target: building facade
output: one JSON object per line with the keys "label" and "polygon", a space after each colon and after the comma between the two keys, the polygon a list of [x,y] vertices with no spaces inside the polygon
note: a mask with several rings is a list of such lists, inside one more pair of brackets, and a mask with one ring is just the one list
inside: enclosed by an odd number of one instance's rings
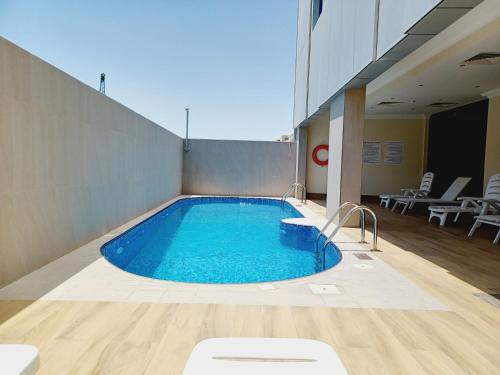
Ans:
{"label": "building facade", "polygon": [[[298,0],[298,7],[294,115],[295,137],[298,142],[297,181],[306,184],[313,197],[326,198],[329,215],[344,201],[360,202],[361,196],[392,192],[409,185],[416,185],[429,164],[437,167],[448,159],[439,153],[431,139],[438,140],[438,132],[432,130],[445,127],[448,120],[438,114],[450,111],[451,115],[465,105],[485,101],[487,106],[477,105],[460,112],[463,118],[472,117],[484,133],[477,129],[478,138],[472,148],[476,154],[454,173],[474,171],[475,189],[480,190],[490,174],[500,169],[495,156],[493,137],[499,126],[494,120],[497,100],[489,100],[500,86],[500,67],[493,58],[467,61],[483,53],[500,53],[500,2],[496,0]],[[327,167],[314,162],[315,149],[321,145],[329,145]],[[437,182],[444,185],[454,176],[442,167]]]}

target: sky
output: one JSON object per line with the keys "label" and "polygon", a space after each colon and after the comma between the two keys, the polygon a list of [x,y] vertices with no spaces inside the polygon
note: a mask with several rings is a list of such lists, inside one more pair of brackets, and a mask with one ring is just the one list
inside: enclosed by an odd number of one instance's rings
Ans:
{"label": "sky", "polygon": [[106,72],[106,94],[135,111],[179,135],[183,136],[185,131],[185,107],[190,107],[190,138],[276,140],[281,134],[292,134],[294,74],[297,0],[50,0],[0,0],[0,35],[98,90],[100,73]]}

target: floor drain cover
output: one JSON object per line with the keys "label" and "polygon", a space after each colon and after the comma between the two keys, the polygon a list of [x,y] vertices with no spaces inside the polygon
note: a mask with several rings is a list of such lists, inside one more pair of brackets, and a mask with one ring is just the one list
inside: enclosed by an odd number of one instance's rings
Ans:
{"label": "floor drain cover", "polygon": [[336,285],[330,284],[309,284],[309,288],[310,288],[312,293],[315,294],[340,294],[340,292],[337,287]]}
{"label": "floor drain cover", "polygon": [[474,293],[473,295],[489,303],[498,308],[500,308],[500,293],[495,294],[479,293]]}
{"label": "floor drain cover", "polygon": [[353,264],[353,267],[360,269],[366,270],[367,269],[372,269],[373,267],[372,265],[366,264]]}
{"label": "floor drain cover", "polygon": [[368,255],[369,254],[361,253],[354,253],[354,256],[360,260],[373,260],[373,258]]}

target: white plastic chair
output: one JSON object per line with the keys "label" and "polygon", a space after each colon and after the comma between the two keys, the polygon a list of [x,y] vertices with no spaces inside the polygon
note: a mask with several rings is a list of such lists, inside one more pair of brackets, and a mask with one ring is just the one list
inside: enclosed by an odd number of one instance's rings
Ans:
{"label": "white plastic chair", "polygon": [[448,214],[455,213],[454,222],[457,222],[459,217],[463,213],[467,213],[477,215],[487,215],[492,210],[500,212],[500,174],[495,174],[490,177],[486,188],[484,197],[462,197],[457,199],[463,203],[459,206],[431,206],[428,208],[430,212],[428,221],[430,222],[434,217],[440,218],[440,225],[444,227]]}
{"label": "white plastic chair", "polygon": [[0,344],[0,374],[5,375],[34,375],[38,371],[39,365],[39,356],[38,349],[32,345],[16,344]]}
{"label": "white plastic chair", "polygon": [[336,352],[328,345],[320,341],[305,339],[266,338],[214,338],[200,341],[193,350],[183,371],[183,375],[274,375],[280,374],[293,375],[344,375],[348,374]]}
{"label": "white plastic chair", "polygon": [[472,178],[468,177],[458,177],[450,186],[442,196],[441,198],[427,198],[409,197],[401,198],[397,199],[392,209],[393,212],[399,205],[403,205],[403,209],[401,213],[403,215],[405,214],[408,208],[413,208],[416,203],[444,204],[456,203],[457,198]]}
{"label": "white plastic chair", "polygon": [[[496,226],[500,227],[500,215],[481,215],[476,217],[476,220],[467,237],[471,237],[479,226],[484,223],[485,224]],[[500,241],[500,228],[493,242],[493,244],[497,245]]]}
{"label": "white plastic chair", "polygon": [[401,194],[384,194],[379,196],[380,200],[380,205],[388,209],[391,201],[399,198],[412,197],[416,197],[423,198],[427,197],[431,190],[432,185],[434,177],[434,173],[428,172],[423,175],[419,189],[409,188],[405,188],[401,189]]}

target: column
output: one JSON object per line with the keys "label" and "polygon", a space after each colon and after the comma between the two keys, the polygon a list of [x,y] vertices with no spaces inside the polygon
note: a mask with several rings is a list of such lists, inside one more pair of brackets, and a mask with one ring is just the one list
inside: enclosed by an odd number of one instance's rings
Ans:
{"label": "column", "polygon": [[[295,140],[297,143],[297,149],[296,172],[296,182],[306,186],[306,176],[307,154],[307,127],[299,127],[295,129]],[[301,191],[297,189],[296,192],[296,198],[300,200]]]}
{"label": "column", "polygon": [[[365,112],[365,87],[358,89],[351,89],[347,90],[332,101],[330,108],[329,160],[328,171],[327,202],[327,216],[330,217],[342,203],[347,201],[359,204],[361,196],[363,135]],[[353,220],[349,221],[348,226],[358,226],[358,219],[353,216]]]}

